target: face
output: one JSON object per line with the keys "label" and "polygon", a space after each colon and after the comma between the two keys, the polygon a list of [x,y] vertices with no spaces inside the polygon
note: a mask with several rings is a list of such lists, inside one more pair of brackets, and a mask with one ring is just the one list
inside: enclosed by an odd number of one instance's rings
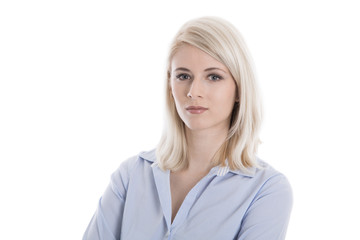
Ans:
{"label": "face", "polygon": [[177,112],[188,129],[193,130],[201,130],[208,129],[228,131],[232,112],[236,98],[236,86],[235,82],[226,66],[198,48],[185,44],[179,48],[173,57],[171,63],[171,90],[176,106]]}

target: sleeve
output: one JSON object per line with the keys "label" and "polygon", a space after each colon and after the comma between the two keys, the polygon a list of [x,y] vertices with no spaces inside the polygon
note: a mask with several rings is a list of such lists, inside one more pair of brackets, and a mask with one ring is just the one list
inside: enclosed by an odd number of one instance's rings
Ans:
{"label": "sleeve", "polygon": [[293,200],[291,187],[288,181],[284,175],[280,174],[269,178],[263,185],[252,202],[243,219],[237,240],[281,240],[285,239],[288,224],[292,207]]}
{"label": "sleeve", "polygon": [[120,239],[121,227],[127,188],[129,180],[129,175],[130,169],[134,159],[128,159],[127,161],[123,162],[117,170],[111,175],[111,179],[109,184],[99,201],[97,209],[90,222],[83,236],[83,240],[116,240]]}

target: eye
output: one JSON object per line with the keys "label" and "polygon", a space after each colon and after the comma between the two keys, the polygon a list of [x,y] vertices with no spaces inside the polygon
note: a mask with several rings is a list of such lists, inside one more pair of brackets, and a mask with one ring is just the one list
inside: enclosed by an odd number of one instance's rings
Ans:
{"label": "eye", "polygon": [[179,80],[181,80],[181,81],[190,79],[190,76],[187,74],[182,73],[182,74],[175,75],[177,76],[175,77]]}
{"label": "eye", "polygon": [[224,79],[222,77],[216,74],[211,74],[208,76],[209,80],[214,81],[218,81]]}

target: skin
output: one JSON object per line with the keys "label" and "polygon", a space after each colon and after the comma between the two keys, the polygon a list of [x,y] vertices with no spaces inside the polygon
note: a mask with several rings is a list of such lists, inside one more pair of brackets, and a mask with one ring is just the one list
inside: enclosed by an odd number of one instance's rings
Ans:
{"label": "skin", "polygon": [[[170,173],[170,182],[172,197],[172,220],[173,220],[186,195],[198,181],[206,175],[212,167],[211,159],[226,138],[228,131],[233,107],[236,101],[236,86],[235,82],[226,66],[198,48],[185,44],[179,48],[173,57],[171,63],[171,91],[176,105],[177,111],[182,120],[185,124],[186,137],[189,151],[189,167],[184,170]],[[198,114],[190,113],[186,108],[190,106],[201,106],[208,109],[204,113]]]}

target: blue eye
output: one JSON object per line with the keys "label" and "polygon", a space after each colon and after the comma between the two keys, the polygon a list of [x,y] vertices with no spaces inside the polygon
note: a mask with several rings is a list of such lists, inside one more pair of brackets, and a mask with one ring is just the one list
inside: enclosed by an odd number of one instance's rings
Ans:
{"label": "blue eye", "polygon": [[190,79],[190,76],[187,74],[182,74],[184,73],[177,75],[176,78],[180,80],[186,80]]}
{"label": "blue eye", "polygon": [[209,74],[209,79],[212,81],[218,81],[224,79],[220,76],[215,74],[211,74],[210,76]]}

